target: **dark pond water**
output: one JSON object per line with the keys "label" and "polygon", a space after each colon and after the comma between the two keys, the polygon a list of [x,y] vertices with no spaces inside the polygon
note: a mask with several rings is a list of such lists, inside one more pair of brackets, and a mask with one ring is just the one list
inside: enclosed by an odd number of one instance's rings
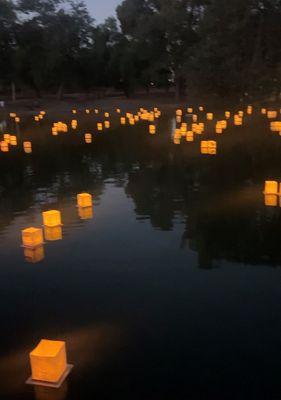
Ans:
{"label": "dark pond water", "polygon": [[[84,144],[83,135],[88,131],[95,133],[94,117],[80,117],[77,131],[55,137],[49,134],[51,122],[58,120],[58,116],[48,116],[41,127],[25,118],[18,133],[20,139],[33,139],[33,153],[28,155],[16,149],[6,154],[0,152],[0,276],[1,294],[0,397],[4,399],[38,400],[121,399],[280,399],[281,343],[281,207],[265,207],[263,192],[264,181],[270,179],[281,181],[281,137],[270,132],[267,119],[259,115],[246,119],[243,127],[230,127],[218,140],[217,156],[201,156],[199,138],[193,143],[174,144],[171,138],[174,122],[172,114],[163,113],[154,136],[148,134],[146,123],[141,122],[134,127],[120,127],[114,117],[110,131],[95,135],[92,145]],[[76,366],[60,390],[34,388],[24,384],[30,374],[28,355],[41,338],[66,340],[68,359]],[[46,243],[39,263],[27,263],[21,243],[21,230],[30,226],[42,226],[41,212],[49,209],[61,210],[63,219],[62,240]],[[94,218],[81,220],[76,207],[76,194],[86,191],[94,196]],[[60,119],[68,120],[71,115],[62,115]]]}

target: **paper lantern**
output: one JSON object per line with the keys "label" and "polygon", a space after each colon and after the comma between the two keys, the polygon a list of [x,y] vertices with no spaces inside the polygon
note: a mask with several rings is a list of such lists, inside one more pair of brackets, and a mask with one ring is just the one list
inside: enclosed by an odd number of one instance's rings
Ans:
{"label": "paper lantern", "polygon": [[275,122],[271,122],[270,127],[271,131],[274,132],[281,132],[281,121],[273,121]]}
{"label": "paper lantern", "polygon": [[78,207],[78,212],[79,216],[82,220],[86,220],[94,218],[93,217],[93,208],[92,206],[90,207]]}
{"label": "paper lantern", "polygon": [[67,370],[67,366],[66,349],[65,342],[61,341],[54,341],[42,339],[38,345],[30,354],[30,359],[32,375],[32,380],[37,381],[55,383],[59,382]]}
{"label": "paper lantern", "polygon": [[9,152],[9,144],[6,142],[5,141],[1,141],[0,144],[1,153],[2,152]]}
{"label": "paper lantern", "polygon": [[116,111],[119,115],[121,112],[122,111],[118,108],[117,107]]}
{"label": "paper lantern", "polygon": [[250,104],[247,108],[247,114],[250,115],[253,113],[253,108]]}
{"label": "paper lantern", "polygon": [[45,116],[46,114],[46,112],[44,111],[40,111],[40,113],[38,114]]}
{"label": "paper lantern", "polygon": [[[137,123],[139,120],[139,116],[137,115],[135,115],[134,118]],[[153,120],[154,120],[154,119],[153,118]]]}
{"label": "paper lantern", "polygon": [[30,141],[27,141],[23,142],[23,144],[24,152],[28,154],[31,153],[32,153],[32,143]]}
{"label": "paper lantern", "polygon": [[180,116],[176,116],[176,122],[179,123],[182,121],[182,117]]}
{"label": "paper lantern", "polygon": [[189,114],[193,113],[193,108],[189,107],[188,109],[187,107],[187,113]]}
{"label": "paper lantern", "polygon": [[242,111],[238,111],[238,116],[243,117],[244,115],[244,111],[240,110]]}
{"label": "paper lantern", "polygon": [[92,134],[90,133],[86,133],[84,137],[85,138],[85,142],[88,144],[92,143]]}
{"label": "paper lantern", "polygon": [[10,142],[10,134],[4,134],[3,137],[4,141],[9,144]]}
{"label": "paper lantern", "polygon": [[278,203],[278,196],[276,195],[269,194],[265,194],[264,198],[264,202],[265,206],[272,207],[276,207]]}
{"label": "paper lantern", "polygon": [[121,117],[120,120],[121,125],[126,125],[126,118],[125,117]]}
{"label": "paper lantern", "polygon": [[266,181],[265,183],[264,190],[264,194],[278,194],[278,182],[276,181]]}
{"label": "paper lantern", "polygon": [[176,145],[180,145],[181,139],[179,138],[174,138],[174,144]]}
{"label": "paper lantern", "polygon": [[134,118],[130,118],[129,121],[130,126],[131,125],[135,125],[135,119]]}
{"label": "paper lantern", "polygon": [[110,128],[110,121],[105,121],[104,124],[105,128],[108,129]]}
{"label": "paper lantern", "polygon": [[40,114],[39,117],[38,115],[39,120],[43,120],[44,116]]}
{"label": "paper lantern", "polygon": [[23,246],[28,247],[34,248],[35,247],[43,244],[43,231],[41,228],[37,228],[32,227],[22,230],[22,242]]}
{"label": "paper lantern", "polygon": [[24,253],[25,261],[33,264],[41,262],[45,257],[44,245],[40,245],[34,248],[24,247]]}
{"label": "paper lantern", "polygon": [[8,115],[12,118],[15,118],[17,116],[16,113],[12,113],[12,112]]}
{"label": "paper lantern", "polygon": [[176,115],[178,116],[182,116],[182,114],[183,114],[181,109],[177,109],[179,110],[176,110]]}
{"label": "paper lantern", "polygon": [[62,224],[60,211],[56,210],[49,210],[51,211],[44,212],[42,213],[43,219],[43,225],[46,226],[50,227],[61,226]]}
{"label": "paper lantern", "polygon": [[193,142],[194,140],[194,133],[192,131],[188,131],[186,134],[186,141],[189,142]]}
{"label": "paper lantern", "polygon": [[105,112],[105,115],[104,113],[105,118],[109,118],[110,116],[111,115],[107,112]]}
{"label": "paper lantern", "polygon": [[94,110],[95,114],[99,114],[99,110],[97,109]]}
{"label": "paper lantern", "polygon": [[45,240],[50,241],[57,241],[62,240],[62,227],[60,226],[48,227],[50,226],[44,226],[44,232]]}
{"label": "paper lantern", "polygon": [[199,111],[203,112],[204,111],[204,107],[203,106],[199,106]]}
{"label": "paper lantern", "polygon": [[77,114],[77,110],[75,109],[73,109],[72,112],[73,114]]}
{"label": "paper lantern", "polygon": [[198,116],[194,114],[192,117],[193,122],[197,122],[198,118]]}
{"label": "paper lantern", "polygon": [[261,110],[261,114],[265,115],[266,113],[267,115],[267,109],[266,108],[262,108]]}
{"label": "paper lantern", "polygon": [[19,117],[15,117],[15,121],[16,123],[20,123],[20,118]]}
{"label": "paper lantern", "polygon": [[213,120],[214,116],[213,113],[208,113],[206,114],[207,120],[211,120],[209,121]]}
{"label": "paper lantern", "polygon": [[12,135],[10,137],[10,144],[13,146],[17,146],[17,137]]}
{"label": "paper lantern", "polygon": [[149,125],[149,133],[151,134],[155,134],[156,132],[156,126],[154,125]]}
{"label": "paper lantern", "polygon": [[229,119],[231,115],[232,114],[228,111],[225,112],[225,116],[228,120]]}
{"label": "paper lantern", "polygon": [[90,114],[90,110],[88,109],[85,110],[86,114]]}
{"label": "paper lantern", "polygon": [[40,121],[39,116],[35,116],[34,119],[37,123],[38,122]]}
{"label": "paper lantern", "polygon": [[77,195],[77,201],[78,207],[82,207],[80,208],[87,207],[92,207],[93,204],[92,195],[88,193],[81,193]]}
{"label": "paper lantern", "polygon": [[267,112],[267,116],[269,119],[273,119],[277,118],[277,111],[269,111]]}
{"label": "paper lantern", "polygon": [[103,124],[101,123],[97,123],[97,129],[98,131],[102,131],[103,129]]}

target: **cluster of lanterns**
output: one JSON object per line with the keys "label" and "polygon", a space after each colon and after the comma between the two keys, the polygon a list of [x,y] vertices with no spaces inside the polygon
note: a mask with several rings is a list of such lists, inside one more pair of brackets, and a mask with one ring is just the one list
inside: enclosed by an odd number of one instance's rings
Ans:
{"label": "cluster of lanterns", "polygon": [[46,112],[44,111],[40,111],[39,114],[34,116],[34,120],[35,122],[39,122],[44,119],[44,118],[46,114]]}
{"label": "cluster of lanterns", "polygon": [[[22,245],[24,249],[24,254],[26,261],[33,263],[41,262],[45,257],[44,246],[44,239],[49,242],[62,240],[62,223],[61,212],[57,210],[51,210],[42,213],[43,224],[43,228],[35,227],[30,227],[22,230]],[[77,200],[78,214],[81,219],[86,220],[93,218],[93,204],[92,195],[88,193],[82,193],[77,195]]]}

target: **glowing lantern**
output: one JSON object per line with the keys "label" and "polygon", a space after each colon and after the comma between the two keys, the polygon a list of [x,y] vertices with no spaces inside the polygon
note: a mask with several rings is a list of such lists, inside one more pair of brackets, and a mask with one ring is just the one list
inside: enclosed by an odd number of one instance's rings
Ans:
{"label": "glowing lantern", "polygon": [[57,241],[62,240],[62,227],[60,226],[48,227],[50,226],[45,226],[44,229],[44,235],[46,240],[49,241]]}
{"label": "glowing lantern", "polygon": [[59,382],[67,370],[67,366],[66,349],[65,342],[59,341],[53,341],[42,339],[38,345],[30,354],[30,359],[32,374],[32,380],[37,381],[55,383]]}
{"label": "glowing lantern", "polygon": [[266,181],[265,184],[264,190],[264,194],[278,194],[278,182],[276,181]]}
{"label": "glowing lantern", "polygon": [[17,116],[16,113],[11,113],[8,115],[12,118],[15,118]]}
{"label": "glowing lantern", "polygon": [[211,120],[209,121],[213,120],[214,116],[213,113],[208,113],[206,114],[207,120]]}
{"label": "glowing lantern", "polygon": [[119,115],[121,112],[122,111],[118,108],[117,107],[116,111]]}
{"label": "glowing lantern", "polygon": [[104,125],[106,129],[110,128],[110,121],[106,121],[105,120]]}
{"label": "glowing lantern", "polygon": [[92,207],[93,204],[92,195],[88,193],[81,193],[77,195],[77,203],[78,207],[84,208],[85,207]]}
{"label": "glowing lantern", "polygon": [[23,142],[23,144],[24,152],[28,154],[31,153],[32,153],[32,143],[28,141],[27,141]]}
{"label": "glowing lantern", "polygon": [[175,137],[174,140],[174,144],[176,145],[180,145],[180,143],[181,139]]}
{"label": "glowing lantern", "polygon": [[121,117],[120,120],[121,125],[126,125],[126,118],[125,117]]}
{"label": "glowing lantern", "polygon": [[181,129],[180,127],[181,136],[186,136],[187,130],[186,124],[182,124]]}
{"label": "glowing lantern", "polygon": [[25,247],[24,250],[24,255],[26,262],[32,263],[34,264],[40,262],[45,258],[45,254],[44,247],[43,245],[40,245],[34,248]]}
{"label": "glowing lantern", "polygon": [[247,108],[247,114],[250,115],[253,113],[253,108],[250,104]]}
{"label": "glowing lantern", "polygon": [[137,123],[139,120],[139,116],[137,115],[135,115],[134,118]]}
{"label": "glowing lantern", "polygon": [[203,106],[199,106],[199,111],[203,112],[204,111],[204,107]]}
{"label": "glowing lantern", "polygon": [[192,131],[188,131],[186,134],[186,141],[189,142],[193,142],[194,140],[194,133]]}
{"label": "glowing lantern", "polygon": [[201,154],[205,154],[214,155],[217,153],[217,145],[216,141],[201,141]]}
{"label": "glowing lantern", "polygon": [[177,110],[176,111],[176,115],[178,116],[182,116],[182,111],[183,110],[179,109]]}
{"label": "glowing lantern", "polygon": [[198,116],[194,114],[192,117],[193,122],[197,122],[198,118]]}
{"label": "glowing lantern", "polygon": [[73,130],[75,130],[76,129],[78,125],[78,121],[74,119],[74,120],[71,121],[71,125]]}
{"label": "glowing lantern", "polygon": [[176,116],[176,122],[179,123],[182,121],[182,117],[180,116]]}
{"label": "glowing lantern", "polygon": [[86,114],[90,114],[90,110],[88,109],[85,110]]}
{"label": "glowing lantern", "polygon": [[10,143],[10,134],[4,134],[3,136],[4,140],[6,143]]}
{"label": "glowing lantern", "polygon": [[78,212],[79,216],[82,220],[86,220],[94,218],[93,217],[93,208],[92,206],[90,207],[78,207]]}
{"label": "glowing lantern", "polygon": [[60,211],[55,210],[51,210],[51,211],[44,212],[42,213],[43,219],[43,225],[46,226],[50,227],[61,226],[62,224],[61,219],[61,215]]}
{"label": "glowing lantern", "polygon": [[102,131],[103,129],[103,124],[101,123],[97,123],[97,129],[98,131]]}
{"label": "glowing lantern", "polygon": [[40,121],[39,116],[35,116],[34,119],[37,123],[38,122]]}
{"label": "glowing lantern", "polygon": [[0,144],[0,148],[2,152],[9,152],[9,144],[7,142],[3,141],[1,141]]}
{"label": "glowing lantern", "polygon": [[13,146],[17,146],[17,137],[15,136],[10,136],[10,144]]}
{"label": "glowing lantern", "polygon": [[105,115],[104,113],[105,118],[109,118],[110,116],[111,115],[107,112],[105,112]]}
{"label": "glowing lantern", "polygon": [[37,228],[31,227],[30,228],[24,229],[22,232],[22,243],[24,247],[28,247],[33,248],[43,244],[43,232],[41,228]]}
{"label": "glowing lantern", "polygon": [[88,133],[86,133],[85,136],[85,142],[88,144],[92,143],[92,134]]}
{"label": "glowing lantern", "polygon": [[15,121],[16,123],[20,123],[20,118],[19,117],[15,117]]}
{"label": "glowing lantern", "polygon": [[275,122],[271,122],[270,127],[271,131],[274,132],[281,132],[281,121],[273,121]]}
{"label": "glowing lantern", "polygon": [[225,112],[225,116],[228,120],[229,119],[231,115],[232,114],[228,111]]}
{"label": "glowing lantern", "polygon": [[261,114],[265,115],[266,113],[267,115],[267,109],[266,108],[262,108],[261,110]]}
{"label": "glowing lantern", "polygon": [[278,196],[276,195],[266,194],[264,197],[264,202],[265,206],[274,207],[276,207],[278,203]]}
{"label": "glowing lantern", "polygon": [[193,108],[189,108],[191,107],[187,108],[187,113],[191,114],[192,112],[193,114]]}
{"label": "glowing lantern", "polygon": [[155,134],[156,132],[156,126],[154,125],[149,125],[149,133],[151,134]]}
{"label": "glowing lantern", "polygon": [[148,120],[151,122],[153,122],[155,118],[154,119],[154,114],[153,113],[149,113],[148,116]]}
{"label": "glowing lantern", "polygon": [[39,120],[43,120],[44,116],[41,114],[38,116]]}
{"label": "glowing lantern", "polygon": [[53,136],[57,136],[58,134],[58,129],[56,127],[52,127],[52,134]]}
{"label": "glowing lantern", "polygon": [[100,112],[98,111],[100,110],[96,109],[94,110],[95,114],[98,114]]}
{"label": "glowing lantern", "polygon": [[135,125],[135,119],[134,118],[130,118],[129,121],[130,126],[131,125]]}
{"label": "glowing lantern", "polygon": [[73,109],[72,112],[73,114],[77,114],[77,110],[75,109]]}
{"label": "glowing lantern", "polygon": [[38,114],[45,116],[46,114],[46,112],[44,111],[40,111],[40,113]]}
{"label": "glowing lantern", "polygon": [[235,115],[234,118],[234,125],[238,126],[242,126],[243,120],[243,118],[238,115]]}
{"label": "glowing lantern", "polygon": [[239,117],[243,117],[244,116],[244,112],[242,111],[238,111],[238,115]]}
{"label": "glowing lantern", "polygon": [[267,112],[267,116],[270,120],[271,119],[277,118],[277,111],[269,111]]}
{"label": "glowing lantern", "polygon": [[218,122],[216,125],[216,133],[218,134],[222,134],[223,130],[223,129],[220,123]]}

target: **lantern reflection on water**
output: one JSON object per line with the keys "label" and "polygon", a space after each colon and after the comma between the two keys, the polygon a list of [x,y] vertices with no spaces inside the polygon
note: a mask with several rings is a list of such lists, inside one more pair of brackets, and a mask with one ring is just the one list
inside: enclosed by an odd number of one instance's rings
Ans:
{"label": "lantern reflection on water", "polygon": [[87,207],[92,207],[93,204],[92,195],[88,193],[81,193],[77,195],[77,203],[78,207],[82,207],[80,208]]}
{"label": "lantern reflection on water", "polygon": [[26,261],[33,264],[41,262],[45,257],[44,247],[43,245],[39,245],[39,246],[31,248],[27,247],[24,247],[24,256]]}
{"label": "lantern reflection on water", "polygon": [[278,203],[278,197],[277,195],[269,194],[265,194],[264,197],[264,202],[265,206],[274,207],[276,207]]}
{"label": "lantern reflection on water", "polygon": [[84,220],[92,219],[93,217],[93,208],[92,206],[90,207],[78,207],[78,214],[81,219]]}
{"label": "lantern reflection on water", "polygon": [[43,231],[41,228],[37,228],[31,227],[23,230],[22,231],[22,243],[24,247],[34,248],[43,244]]}
{"label": "lantern reflection on water", "polygon": [[44,226],[44,235],[46,240],[49,241],[57,241],[62,240],[62,227],[60,226],[48,227],[50,226]]}
{"label": "lantern reflection on water", "polygon": [[49,227],[61,226],[62,224],[61,219],[61,215],[60,211],[54,210],[49,210],[51,211],[44,212],[42,213],[43,219],[43,225]]}
{"label": "lantern reflection on water", "polygon": [[66,373],[68,369],[66,353],[66,349],[65,342],[61,341],[54,341],[42,339],[38,345],[30,354],[30,361],[32,374],[31,379],[36,382],[32,382],[28,381],[28,383],[34,383],[39,382],[43,384],[46,383],[57,384],[62,380]]}

